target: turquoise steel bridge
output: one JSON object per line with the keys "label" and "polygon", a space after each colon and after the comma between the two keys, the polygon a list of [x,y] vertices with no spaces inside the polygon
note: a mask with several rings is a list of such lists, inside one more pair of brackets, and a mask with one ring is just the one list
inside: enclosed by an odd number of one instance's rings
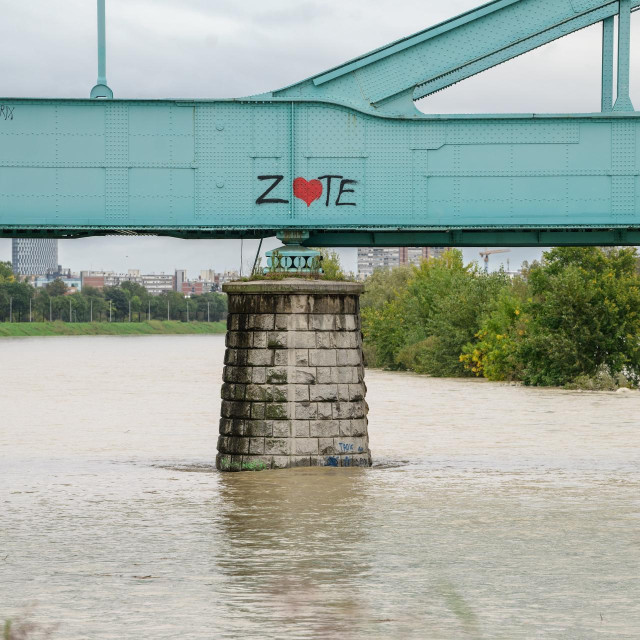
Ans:
{"label": "turquoise steel bridge", "polygon": [[[446,246],[640,245],[640,118],[629,98],[631,13],[640,7],[640,0],[497,0],[291,86],[262,95],[226,100],[116,100],[106,82],[104,0],[98,0],[99,78],[89,100],[0,98],[0,237],[78,237],[112,234],[151,234],[190,238],[230,238],[279,236],[317,246],[419,245]],[[594,23],[603,23],[602,109],[599,113],[436,116],[421,114],[413,102]],[[614,60],[614,20],[618,20],[618,57]],[[614,68],[617,74],[617,96],[613,95]]]}

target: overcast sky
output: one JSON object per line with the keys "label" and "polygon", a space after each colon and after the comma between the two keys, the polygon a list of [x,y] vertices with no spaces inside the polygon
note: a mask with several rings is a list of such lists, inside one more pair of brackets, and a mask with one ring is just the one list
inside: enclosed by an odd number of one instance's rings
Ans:
{"label": "overcast sky", "polygon": [[[250,95],[283,87],[385,44],[477,6],[478,0],[245,0],[107,0],[108,81],[117,98],[217,98]],[[87,97],[96,80],[96,0],[0,0],[0,95],[7,97]],[[418,103],[420,109],[434,113],[525,112],[583,112],[600,110],[601,26],[595,25],[452,87]],[[137,267],[147,272],[186,268],[193,275],[206,268],[221,270],[239,268],[239,241],[190,241],[156,238],[93,238],[60,242],[60,261],[71,269],[101,268],[119,271]],[[640,83],[634,83],[634,64],[640,53],[640,22],[637,13],[632,17],[632,98],[636,106],[640,104]],[[509,255],[513,266],[540,253],[534,250],[515,250]],[[10,240],[0,240],[0,260],[10,259]],[[343,258],[348,269],[355,269],[355,250],[345,250]],[[257,243],[244,242],[246,262],[252,262]],[[464,251],[469,260],[477,258],[477,249]],[[493,266],[501,265],[501,256],[494,256]]]}

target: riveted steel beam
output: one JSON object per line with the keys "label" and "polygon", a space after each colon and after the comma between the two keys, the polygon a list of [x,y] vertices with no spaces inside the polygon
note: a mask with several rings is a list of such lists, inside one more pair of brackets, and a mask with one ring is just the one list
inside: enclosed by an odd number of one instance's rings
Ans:
{"label": "riveted steel beam", "polygon": [[640,230],[616,229],[576,230],[530,229],[509,231],[489,230],[412,231],[408,232],[330,232],[312,234],[306,244],[317,247],[349,247],[353,246],[404,247],[419,247],[423,246],[440,247],[484,247],[489,246],[512,247],[590,246],[637,246],[640,242]]}
{"label": "riveted steel beam", "polygon": [[[273,94],[232,100],[66,100],[0,98],[0,237],[83,237],[91,235],[163,235],[188,238],[261,238],[284,232],[311,235],[305,245],[545,246],[549,244],[640,244],[640,117],[629,101],[629,17],[639,0],[500,0],[381,50],[351,67]],[[415,80],[436,80],[450,68],[468,74],[589,24],[605,20],[603,39],[603,113],[428,115],[418,112],[412,102]],[[621,26],[617,112],[612,112],[612,18],[619,11]],[[104,0],[99,0],[100,51],[104,54]],[[106,83],[106,61],[101,57],[98,81]],[[380,107],[370,102],[377,96],[394,96]]]}
{"label": "riveted steel beam", "polygon": [[617,92],[617,99],[613,110],[617,112],[622,112],[635,111],[630,98],[630,30],[631,0],[619,0],[618,44],[618,69]]}
{"label": "riveted steel beam", "polygon": [[614,18],[610,17],[603,20],[602,68],[602,99],[601,106],[602,112],[608,112],[612,111],[613,105],[613,76],[614,54]]}

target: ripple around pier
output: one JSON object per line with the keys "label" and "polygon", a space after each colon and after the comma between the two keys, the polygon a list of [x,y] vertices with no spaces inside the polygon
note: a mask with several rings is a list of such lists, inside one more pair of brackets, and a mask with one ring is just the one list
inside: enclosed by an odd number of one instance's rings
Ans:
{"label": "ripple around pier", "polygon": [[581,393],[367,371],[373,469],[319,468],[226,475],[214,471],[224,339],[220,336],[189,337],[25,339],[0,343],[5,378],[0,389],[1,424],[0,433],[0,617],[14,615],[33,602],[32,618],[45,624],[60,624],[53,639],[170,638],[346,638],[473,639],[591,638],[636,639],[640,628],[640,432],[640,394]]}

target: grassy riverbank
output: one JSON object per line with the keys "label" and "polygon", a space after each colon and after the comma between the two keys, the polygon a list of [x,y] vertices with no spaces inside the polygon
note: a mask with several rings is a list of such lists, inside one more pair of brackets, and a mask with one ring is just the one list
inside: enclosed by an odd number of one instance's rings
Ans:
{"label": "grassy riverbank", "polygon": [[78,323],[55,322],[11,323],[0,323],[0,337],[49,336],[101,335],[165,335],[188,334],[221,334],[226,332],[226,322],[199,322],[153,321],[147,322],[110,322]]}

